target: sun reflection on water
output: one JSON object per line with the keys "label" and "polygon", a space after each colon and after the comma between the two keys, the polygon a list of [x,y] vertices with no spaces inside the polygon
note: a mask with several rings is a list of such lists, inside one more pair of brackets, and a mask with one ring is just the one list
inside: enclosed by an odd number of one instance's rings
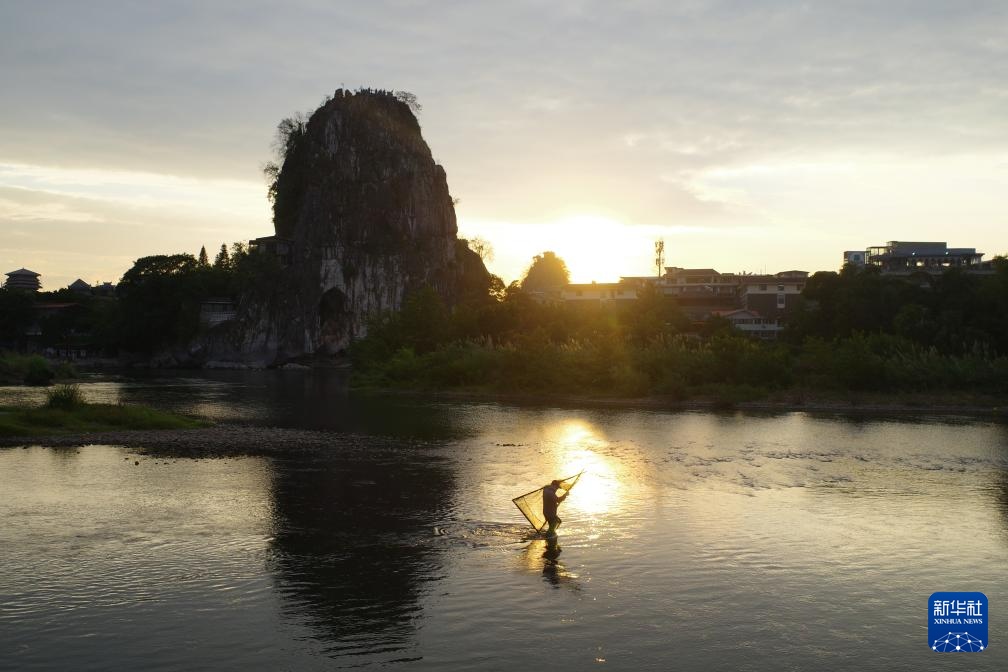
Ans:
{"label": "sun reflection on water", "polygon": [[571,509],[593,516],[598,516],[609,512],[618,507],[622,488],[619,462],[603,452],[608,442],[594,426],[583,420],[570,418],[545,429],[548,441],[556,446],[554,457],[558,477],[565,478],[584,471],[566,504]]}

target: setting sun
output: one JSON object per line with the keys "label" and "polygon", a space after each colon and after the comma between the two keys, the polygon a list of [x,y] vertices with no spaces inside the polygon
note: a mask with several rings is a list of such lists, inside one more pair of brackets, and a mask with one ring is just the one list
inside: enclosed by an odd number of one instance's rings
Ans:
{"label": "setting sun", "polygon": [[506,282],[521,279],[534,256],[546,250],[554,251],[567,265],[573,283],[614,282],[624,275],[655,275],[654,253],[654,241],[667,234],[682,233],[685,227],[631,226],[611,218],[599,215],[577,214],[534,226],[534,238],[524,234],[525,226],[499,222],[463,222],[460,226],[464,235],[477,235],[489,241],[494,248],[495,258],[490,268],[502,276]]}

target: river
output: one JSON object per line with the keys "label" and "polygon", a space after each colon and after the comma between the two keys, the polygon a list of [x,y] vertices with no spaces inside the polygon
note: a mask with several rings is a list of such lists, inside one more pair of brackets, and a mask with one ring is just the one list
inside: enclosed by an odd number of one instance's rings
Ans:
{"label": "river", "polygon": [[[562,408],[358,397],[347,393],[340,372],[264,371],[93,378],[82,386],[89,400],[139,402],[232,422],[352,432],[364,438],[361,449],[202,459],[145,454],[114,446],[0,448],[0,670],[323,670],[355,666],[431,670],[545,668],[561,670],[862,670],[1005,669],[1008,665],[1008,529],[1008,427],[994,421],[952,417],[866,417]],[[928,596],[935,591],[980,591],[990,600],[989,649],[973,655],[936,654],[928,647]],[[535,538],[510,498],[582,469],[586,472],[559,511],[564,520],[556,546]],[[40,391],[0,387],[0,404],[37,399]]]}

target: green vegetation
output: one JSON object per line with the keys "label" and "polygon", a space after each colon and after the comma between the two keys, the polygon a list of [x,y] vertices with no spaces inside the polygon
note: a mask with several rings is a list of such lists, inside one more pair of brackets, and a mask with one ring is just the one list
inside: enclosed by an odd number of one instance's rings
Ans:
{"label": "green vegetation", "polygon": [[410,296],[399,313],[385,315],[373,322],[367,337],[352,346],[355,385],[362,388],[455,389],[501,393],[562,394],[613,397],[660,395],[681,400],[699,398],[730,403],[765,398],[800,400],[810,396],[846,397],[876,393],[1000,396],[1008,393],[1008,265],[999,260],[996,274],[976,277],[950,272],[923,287],[868,270],[814,275],[805,292],[811,309],[796,316],[779,342],[759,342],[734,332],[726,321],[713,319],[702,325],[691,325],[671,298],[647,292],[625,305],[539,305],[516,283],[496,297],[467,302],[448,311],[434,292],[425,289]]}
{"label": "green vegetation", "polygon": [[86,403],[77,385],[56,386],[48,391],[46,405],[34,408],[0,407],[0,436],[39,436],[83,433],[114,430],[173,429],[189,429],[207,426],[207,422],[139,406]]}
{"label": "green vegetation", "polygon": [[[223,244],[211,265],[205,250],[201,249],[199,257],[189,254],[158,255],[141,258],[124,275],[118,287],[118,297],[81,294],[68,289],[35,294],[16,290],[0,289],[0,346],[20,350],[28,349],[28,332],[36,333],[31,346],[58,350],[80,349],[92,354],[114,355],[122,351],[149,355],[162,347],[186,343],[200,331],[200,305],[210,297],[237,298],[251,293],[266,294],[275,289],[280,271],[279,263],[272,255],[250,254],[243,243],[237,242],[229,249]],[[48,367],[43,359],[0,354],[0,383],[46,384],[65,375]],[[32,367],[32,377],[26,381],[27,367]]]}
{"label": "green vegetation", "polygon": [[950,354],[982,353],[989,356],[1008,355],[1008,260],[998,257],[994,261],[995,272],[988,275],[970,274],[956,268],[937,276],[920,273],[907,279],[882,275],[872,268],[862,269],[847,267],[839,273],[819,272],[810,277],[802,294],[812,309],[792,317],[787,334],[790,343],[799,344],[811,337],[829,340],[849,338],[855,334],[886,334],[900,337],[909,342]]}
{"label": "green vegetation", "polygon": [[85,403],[81,390],[77,384],[55,386],[47,390],[47,408],[63,409],[67,410],[84,405]]}
{"label": "green vegetation", "polygon": [[10,385],[15,384],[35,385],[42,386],[50,384],[53,380],[58,378],[62,379],[74,377],[76,372],[73,366],[68,364],[51,365],[45,358],[37,355],[23,355],[7,352],[0,352],[0,384]]}
{"label": "green vegetation", "polygon": [[995,395],[1008,393],[1008,357],[990,357],[982,354],[946,355],[896,337],[859,335],[831,342],[811,340],[805,348],[762,343],[739,336],[721,335],[708,339],[679,336],[642,345],[610,341],[574,341],[558,344],[547,341],[497,345],[472,342],[454,342],[420,354],[411,347],[401,347],[384,360],[363,365],[354,375],[357,386],[433,389],[457,388],[512,393],[591,395],[613,397],[625,396],[664,395],[677,399],[706,398],[739,401],[764,398],[772,393],[795,389],[842,393],[849,391],[971,392]]}
{"label": "green vegetation", "polygon": [[162,346],[183,343],[195,336],[200,329],[199,316],[201,302],[210,297],[237,297],[250,290],[272,285],[280,270],[277,260],[270,255],[250,254],[243,243],[233,243],[230,253],[226,245],[222,245],[211,266],[207,262],[204,249],[199,258],[189,254],[159,255],[139,259],[124,276],[119,286],[119,300],[117,304],[115,347],[134,352],[150,353]]}

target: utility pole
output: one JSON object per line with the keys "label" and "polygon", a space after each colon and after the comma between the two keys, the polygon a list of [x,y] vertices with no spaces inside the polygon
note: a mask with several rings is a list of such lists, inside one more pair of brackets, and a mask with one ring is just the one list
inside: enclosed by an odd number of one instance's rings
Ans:
{"label": "utility pole", "polygon": [[655,242],[655,260],[657,273],[657,277],[660,279],[663,275],[664,261],[664,239],[660,239]]}

